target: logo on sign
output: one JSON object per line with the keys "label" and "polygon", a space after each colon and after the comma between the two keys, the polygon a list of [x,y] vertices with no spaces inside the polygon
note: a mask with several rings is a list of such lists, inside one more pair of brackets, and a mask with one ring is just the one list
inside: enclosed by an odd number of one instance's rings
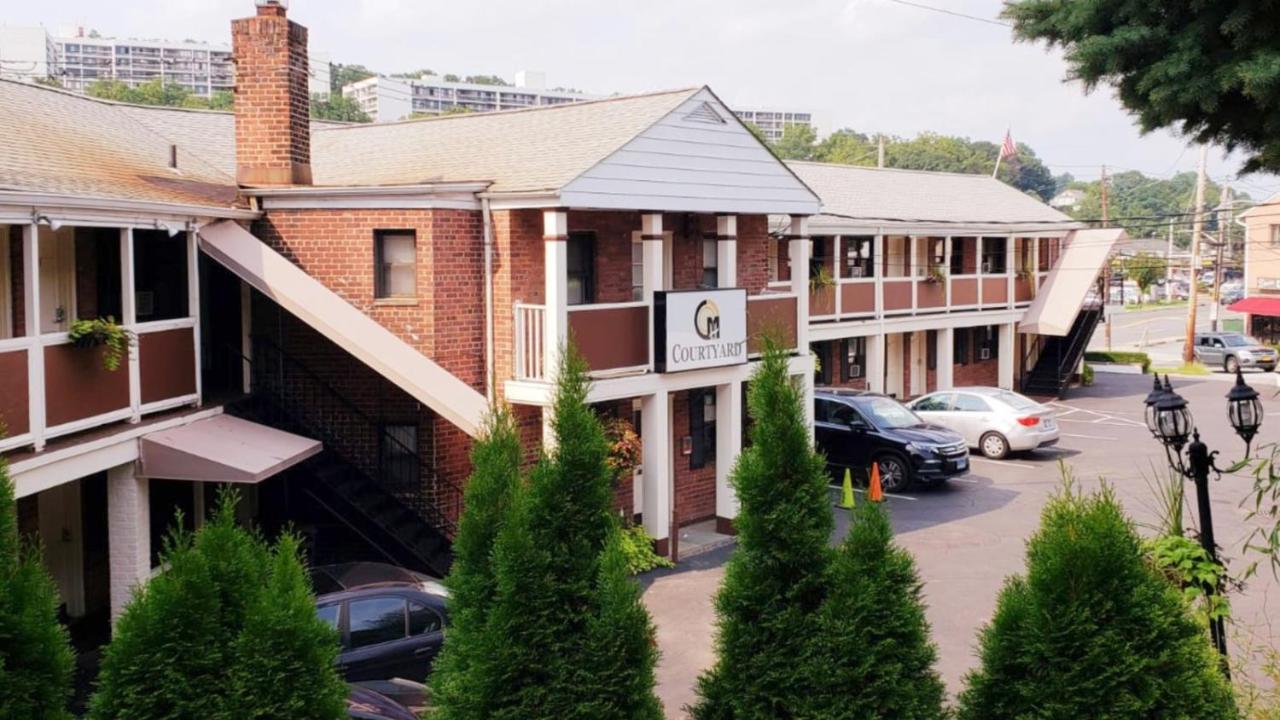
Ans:
{"label": "logo on sign", "polygon": [[709,299],[701,302],[695,310],[694,321],[695,332],[704,340],[718,339],[720,335],[720,314],[719,309],[715,302]]}

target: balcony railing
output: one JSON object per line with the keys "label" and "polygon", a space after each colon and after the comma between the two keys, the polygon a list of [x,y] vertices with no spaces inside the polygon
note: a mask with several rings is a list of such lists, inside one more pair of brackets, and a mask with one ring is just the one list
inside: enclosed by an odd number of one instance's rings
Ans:
{"label": "balcony railing", "polygon": [[115,371],[104,368],[101,348],[83,348],[72,343],[66,333],[0,340],[0,420],[6,429],[0,441],[0,450],[40,443],[44,440],[124,420],[134,420],[146,414],[198,402],[198,366],[194,318],[136,324],[137,341]]}
{"label": "balcony railing", "polygon": [[514,325],[513,338],[515,367],[514,374],[516,380],[539,380],[545,377],[544,367],[545,305],[516,303],[514,307]]}

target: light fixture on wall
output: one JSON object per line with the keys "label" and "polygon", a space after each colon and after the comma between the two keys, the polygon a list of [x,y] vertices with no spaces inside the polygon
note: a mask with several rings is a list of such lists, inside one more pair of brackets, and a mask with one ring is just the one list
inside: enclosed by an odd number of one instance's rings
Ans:
{"label": "light fixture on wall", "polygon": [[37,224],[43,224],[48,226],[55,232],[59,230],[62,226],[62,222],[59,220],[55,220],[46,215],[38,213],[38,211],[33,211],[33,221]]}
{"label": "light fixture on wall", "polygon": [[157,220],[154,224],[155,229],[166,231],[170,238],[175,237],[178,233],[182,231],[181,227],[172,226],[166,223],[163,223]]}

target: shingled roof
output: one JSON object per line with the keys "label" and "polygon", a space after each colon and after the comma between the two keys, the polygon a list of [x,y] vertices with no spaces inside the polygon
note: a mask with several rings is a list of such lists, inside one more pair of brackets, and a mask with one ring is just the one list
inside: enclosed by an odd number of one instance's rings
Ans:
{"label": "shingled roof", "polygon": [[[0,190],[161,203],[221,209],[239,208],[240,203],[233,175],[204,159],[195,145],[177,143],[140,122],[120,104],[13,81],[0,81]],[[178,144],[177,168],[170,168],[171,144]]]}
{"label": "shingled roof", "polygon": [[999,229],[1029,231],[1038,228],[1057,231],[1076,224],[1072,218],[1034,197],[987,175],[868,167],[806,162],[788,162],[789,167],[821,197],[824,213],[813,220],[815,232],[821,225],[897,228]]}

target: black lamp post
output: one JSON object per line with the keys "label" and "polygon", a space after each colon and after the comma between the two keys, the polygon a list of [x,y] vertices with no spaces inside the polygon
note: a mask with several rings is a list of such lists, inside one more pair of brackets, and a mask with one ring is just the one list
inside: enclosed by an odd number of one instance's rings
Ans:
{"label": "black lamp post", "polygon": [[[1154,381],[1152,390],[1144,400],[1146,425],[1155,438],[1163,444],[1170,467],[1195,483],[1201,529],[1200,536],[1202,545],[1213,561],[1218,562],[1208,489],[1209,472],[1222,473],[1215,463],[1217,451],[1210,451],[1201,440],[1186,400],[1173,391],[1167,375],[1162,386],[1158,377]],[[1246,455],[1263,419],[1263,410],[1256,391],[1245,383],[1238,368],[1236,381],[1228,395],[1228,418],[1237,435],[1246,442]],[[1220,617],[1212,619],[1210,629],[1214,645],[1223,657],[1223,665],[1226,669],[1227,653],[1224,623]],[[1209,587],[1205,590],[1211,594],[1219,592],[1221,588]],[[1182,453],[1186,447],[1185,461]]]}

